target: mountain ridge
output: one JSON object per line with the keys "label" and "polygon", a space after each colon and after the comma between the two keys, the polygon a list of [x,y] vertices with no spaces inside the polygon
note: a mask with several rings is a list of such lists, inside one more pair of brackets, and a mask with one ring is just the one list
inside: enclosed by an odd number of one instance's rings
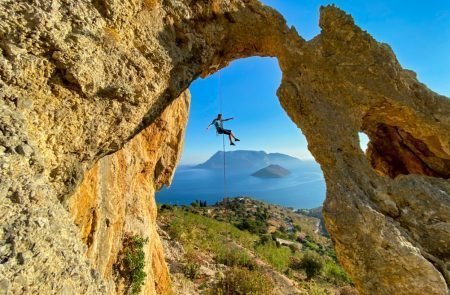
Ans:
{"label": "mountain ridge", "polygon": [[[299,168],[302,163],[300,159],[281,153],[267,153],[264,151],[240,150],[228,151],[225,153],[226,157],[226,164],[228,169],[250,170],[255,171],[266,167],[270,165],[279,165],[291,169]],[[223,169],[223,151],[216,151],[209,159],[202,163],[195,166],[195,168],[208,169]]]}

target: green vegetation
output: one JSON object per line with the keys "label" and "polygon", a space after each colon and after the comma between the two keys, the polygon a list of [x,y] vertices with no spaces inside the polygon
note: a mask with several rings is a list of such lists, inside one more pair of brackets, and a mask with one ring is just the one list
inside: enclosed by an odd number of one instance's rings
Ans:
{"label": "green vegetation", "polygon": [[197,278],[199,274],[200,266],[198,263],[194,262],[187,262],[185,266],[184,267],[184,274],[187,278],[192,280]]}
{"label": "green vegetation", "polygon": [[333,260],[329,259],[327,259],[324,266],[324,272],[325,276],[328,280],[330,282],[337,285],[343,285],[350,284],[353,282],[352,281],[349,275],[344,271],[342,267]]}
{"label": "green vegetation", "polygon": [[145,254],[143,249],[144,245],[148,242],[148,239],[144,239],[143,237],[137,236],[133,236],[131,245],[127,252],[127,263],[130,270],[131,284],[131,294],[139,294],[142,286],[146,277],[146,273],[144,272],[145,262]]}
{"label": "green vegetation", "polygon": [[324,266],[324,262],[322,257],[318,254],[315,252],[311,251],[307,251],[302,257],[299,261],[293,260],[291,264],[292,269],[298,269],[296,270],[303,269],[307,275],[307,279],[310,279],[320,274]]}
{"label": "green vegetation", "polygon": [[[251,233],[258,234],[263,234],[267,232],[269,213],[268,208],[259,206],[254,209],[254,212],[249,212],[246,207],[245,203],[240,202],[235,199],[231,198],[227,198],[219,204],[224,210],[226,218],[221,218],[222,221],[228,221],[234,225],[241,230],[245,230]],[[233,214],[227,214],[231,212]]]}
{"label": "green vegetation", "polygon": [[137,235],[132,236],[130,235],[125,235],[123,242],[123,250],[119,253],[118,262],[114,266],[116,273],[118,273],[121,278],[125,280],[125,283],[128,287],[131,294],[139,294],[144,283],[145,282],[146,274],[144,270],[145,266],[145,257],[144,246],[149,240]]}
{"label": "green vegetation", "polygon": [[[181,207],[164,205],[160,207],[160,216],[167,221],[164,228],[173,239],[180,242],[185,250],[184,276],[189,279],[201,283],[204,289],[212,294],[270,294],[272,284],[261,267],[262,260],[265,268],[269,267],[297,281],[311,294],[333,294],[335,288],[347,286],[351,289],[352,283],[350,278],[338,263],[329,239],[315,232],[317,219],[303,216],[296,217],[294,212],[271,205],[261,205],[256,201],[239,199],[228,199],[212,207],[202,207],[199,201],[189,207]],[[206,259],[217,264],[224,271],[217,279],[214,285],[205,285],[205,274],[199,274],[200,266]],[[303,233],[301,229],[308,229]]]}
{"label": "green vegetation", "polygon": [[171,222],[166,229],[171,237],[181,242],[187,250],[194,248],[193,246],[216,253],[224,253],[228,247],[228,241],[232,240],[247,248],[251,248],[253,243],[257,238],[257,237],[247,232],[238,229],[229,223],[216,221],[216,220],[193,213],[186,209],[174,207],[173,210],[160,211],[166,215],[170,215]]}
{"label": "green vegetation", "polygon": [[192,202],[191,205],[193,207],[207,207],[207,201],[197,200],[194,201],[196,202]]}
{"label": "green vegetation", "polygon": [[250,232],[251,233],[258,234],[262,234],[266,233],[267,229],[267,226],[264,220],[258,219],[254,220],[250,219],[243,219],[243,220],[235,226],[241,230],[246,230]]}
{"label": "green vegetation", "polygon": [[289,265],[290,258],[292,254],[291,250],[287,247],[277,247],[275,243],[270,243],[263,245],[257,245],[255,248],[255,252],[264,260],[273,266],[273,267],[282,272],[286,270]]}
{"label": "green vegetation", "polygon": [[211,294],[224,295],[228,294],[245,295],[270,295],[273,288],[271,280],[266,274],[260,271],[256,270],[250,270],[243,268],[233,267],[225,272],[224,277],[220,279],[211,290]]}
{"label": "green vegetation", "polygon": [[235,246],[231,246],[224,249],[220,249],[220,250],[217,254],[216,258],[216,262],[219,263],[229,266],[237,266],[246,267],[250,269],[254,268],[251,257],[245,252]]}

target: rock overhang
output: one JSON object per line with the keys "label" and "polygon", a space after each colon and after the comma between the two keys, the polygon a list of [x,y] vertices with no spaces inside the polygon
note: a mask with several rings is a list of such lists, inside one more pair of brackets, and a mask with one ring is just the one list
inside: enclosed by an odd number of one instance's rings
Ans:
{"label": "rock overhang", "polygon": [[[54,6],[44,2],[28,4],[20,1],[4,9],[1,76],[4,115],[1,122],[8,130],[4,142],[7,151],[29,145],[33,153],[6,153],[1,161],[12,164],[5,171],[3,196],[12,195],[25,202],[16,202],[12,211],[35,207],[27,195],[49,195],[48,200],[40,206],[58,206],[54,198],[67,199],[78,184],[86,170],[101,157],[117,150],[157,118],[170,102],[180,95],[195,78],[213,73],[235,59],[257,55],[277,57],[283,76],[278,95],[282,106],[307,138],[310,150],[322,167],[327,183],[327,199],[324,206],[325,220],[341,261],[362,293],[371,294],[446,294],[449,280],[448,270],[449,184],[447,180],[450,155],[450,105],[447,99],[429,90],[409,71],[402,69],[390,47],[379,43],[355,25],[351,17],[334,6],[321,7],[321,34],[306,42],[293,28],[289,28],[280,14],[256,1],[214,1],[210,2],[168,1],[164,3],[134,0],[126,4],[113,1],[81,1],[75,5],[56,1]],[[359,148],[357,134],[362,130],[371,138],[369,161]],[[23,7],[35,12],[36,19],[24,13]],[[14,20],[26,21],[13,30],[11,26]],[[13,224],[15,219],[4,214],[5,224]],[[32,19],[40,21],[33,27],[27,26]],[[16,102],[31,99],[33,104]],[[23,167],[20,174],[14,167]],[[64,16],[55,22],[54,16]]]}

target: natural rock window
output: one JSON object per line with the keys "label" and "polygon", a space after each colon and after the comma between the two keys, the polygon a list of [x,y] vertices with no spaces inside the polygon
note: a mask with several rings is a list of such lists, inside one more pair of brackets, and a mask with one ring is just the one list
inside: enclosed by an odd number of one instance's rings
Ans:
{"label": "natural rock window", "polygon": [[439,139],[430,137],[430,142],[426,143],[422,140],[415,137],[410,133],[399,127],[380,123],[368,131],[371,139],[368,144],[367,152],[366,153],[369,160],[374,169],[383,175],[394,177],[401,175],[413,174],[424,175],[448,179],[450,176],[450,159],[442,158],[436,152],[442,152],[442,147]]}
{"label": "natural rock window", "polygon": [[359,132],[358,135],[361,149],[365,154],[367,150],[370,140],[366,134],[362,132]]}

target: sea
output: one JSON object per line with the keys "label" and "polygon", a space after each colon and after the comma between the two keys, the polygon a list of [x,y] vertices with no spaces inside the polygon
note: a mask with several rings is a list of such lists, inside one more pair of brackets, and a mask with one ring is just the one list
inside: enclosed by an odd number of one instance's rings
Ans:
{"label": "sea", "polygon": [[196,200],[207,201],[209,206],[223,199],[225,196],[229,197],[248,196],[269,203],[296,209],[309,209],[321,206],[325,198],[326,188],[323,174],[318,164],[314,161],[302,161],[302,165],[295,169],[290,170],[291,174],[282,178],[259,178],[252,176],[250,171],[230,171],[226,173],[225,180],[223,170],[219,169],[201,169],[194,166],[179,166],[176,170],[172,184],[169,188],[164,188],[156,194],[156,200],[158,203],[175,205],[188,205]]}

